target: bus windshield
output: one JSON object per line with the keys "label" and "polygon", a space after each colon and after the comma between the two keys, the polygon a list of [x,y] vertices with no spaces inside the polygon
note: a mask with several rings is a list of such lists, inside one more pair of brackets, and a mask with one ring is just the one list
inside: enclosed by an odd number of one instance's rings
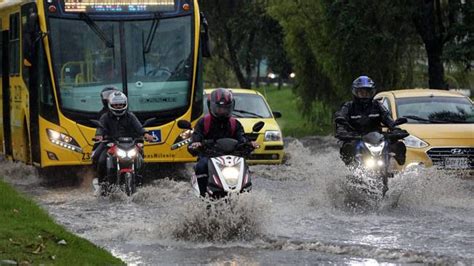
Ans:
{"label": "bus windshield", "polygon": [[50,18],[53,62],[62,108],[72,111],[87,112],[98,112],[102,107],[100,96],[100,91],[106,86],[114,86],[121,89],[124,80],[121,74],[126,73],[129,102],[129,109],[134,112],[151,112],[171,110],[184,107],[188,104],[192,75],[192,16],[181,17],[132,21],[93,21],[89,18],[85,19],[68,19]]}

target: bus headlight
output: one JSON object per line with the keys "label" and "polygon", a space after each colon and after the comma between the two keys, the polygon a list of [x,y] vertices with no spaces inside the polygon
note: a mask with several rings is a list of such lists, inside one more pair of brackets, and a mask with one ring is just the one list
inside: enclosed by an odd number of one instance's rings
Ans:
{"label": "bus headlight", "polygon": [[236,186],[238,182],[239,174],[239,169],[238,169],[235,167],[224,167],[222,170],[222,174],[227,184],[231,186]]}
{"label": "bus headlight", "polygon": [[427,143],[413,135],[409,135],[402,140],[404,143],[406,147],[417,148],[423,148],[428,146],[428,143]]}
{"label": "bus headlight", "polygon": [[80,153],[82,153],[82,149],[80,148],[78,143],[70,136],[51,129],[47,129],[47,134],[49,139],[52,143],[64,148]]}
{"label": "bus headlight", "polygon": [[282,138],[281,133],[280,131],[275,130],[265,131],[264,141],[281,141]]}

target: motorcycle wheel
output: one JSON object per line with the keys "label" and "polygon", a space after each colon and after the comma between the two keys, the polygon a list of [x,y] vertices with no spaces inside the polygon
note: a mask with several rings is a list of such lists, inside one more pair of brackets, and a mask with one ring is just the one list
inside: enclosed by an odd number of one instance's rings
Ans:
{"label": "motorcycle wheel", "polygon": [[126,173],[125,176],[125,191],[128,197],[129,196],[130,196],[136,192],[136,188],[135,175],[131,173]]}

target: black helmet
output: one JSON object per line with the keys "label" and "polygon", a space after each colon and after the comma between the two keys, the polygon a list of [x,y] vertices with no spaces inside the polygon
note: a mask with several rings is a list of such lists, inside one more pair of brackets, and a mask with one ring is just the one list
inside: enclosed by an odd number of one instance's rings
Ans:
{"label": "black helmet", "polygon": [[108,86],[103,89],[102,90],[100,94],[101,99],[104,108],[108,108],[108,99],[111,93],[115,91],[119,91],[116,87],[112,86]]}
{"label": "black helmet", "polygon": [[110,112],[111,112],[116,116],[122,116],[126,113],[128,105],[128,101],[126,95],[120,91],[116,91],[116,92],[111,93],[108,100],[108,105]]}
{"label": "black helmet", "polygon": [[222,88],[218,88],[211,93],[208,98],[208,106],[210,114],[215,118],[222,119],[231,117],[234,108],[235,102],[232,94],[230,90]]}
{"label": "black helmet", "polygon": [[375,83],[374,83],[372,79],[367,76],[360,76],[354,80],[352,84],[352,92],[353,96],[356,101],[365,102],[367,103],[371,101],[375,95],[376,91]]}

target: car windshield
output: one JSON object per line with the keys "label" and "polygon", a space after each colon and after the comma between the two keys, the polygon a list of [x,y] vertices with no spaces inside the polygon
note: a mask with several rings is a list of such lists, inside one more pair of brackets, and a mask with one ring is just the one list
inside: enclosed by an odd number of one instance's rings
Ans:
{"label": "car windshield", "polygon": [[408,117],[408,123],[474,123],[473,103],[468,98],[460,97],[449,97],[431,96],[429,97],[421,97],[401,98],[397,99],[398,117]]}
{"label": "car windshield", "polygon": [[[239,118],[271,118],[272,114],[269,108],[264,100],[260,95],[256,94],[252,94],[234,93],[235,105],[233,115]],[[208,109],[207,104],[204,104],[205,113],[208,113]]]}
{"label": "car windshield", "polygon": [[[87,112],[97,112],[102,108],[100,92],[105,86],[114,86],[122,89],[125,61],[126,69],[129,104],[130,110],[136,112],[146,112],[170,110],[186,106],[188,102],[192,75],[192,16],[134,21],[92,21],[87,15],[81,19],[66,19],[50,18],[51,34],[54,69],[58,84],[61,106],[67,110]],[[122,36],[124,41],[120,41]]]}

